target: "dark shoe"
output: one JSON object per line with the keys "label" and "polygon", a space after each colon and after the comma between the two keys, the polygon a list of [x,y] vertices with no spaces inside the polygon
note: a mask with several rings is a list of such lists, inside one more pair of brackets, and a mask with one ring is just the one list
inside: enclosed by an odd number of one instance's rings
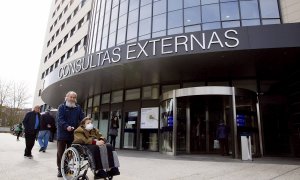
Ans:
{"label": "dark shoe", "polygon": [[45,153],[46,151],[46,149],[41,150]]}
{"label": "dark shoe", "polygon": [[62,177],[62,174],[60,170],[58,170],[57,177]]}
{"label": "dark shoe", "polygon": [[111,168],[110,172],[109,170],[108,173],[111,177],[112,176],[120,175],[119,169],[116,167],[112,168]]}
{"label": "dark shoe", "polygon": [[41,147],[39,150],[39,152],[43,151],[45,149]]}
{"label": "dark shoe", "polygon": [[108,177],[108,173],[107,175],[106,171],[102,170],[98,170],[98,172],[96,173],[94,178],[97,179],[104,178]]}
{"label": "dark shoe", "polygon": [[32,155],[26,155],[25,157],[29,158],[30,159],[34,158],[33,157]]}

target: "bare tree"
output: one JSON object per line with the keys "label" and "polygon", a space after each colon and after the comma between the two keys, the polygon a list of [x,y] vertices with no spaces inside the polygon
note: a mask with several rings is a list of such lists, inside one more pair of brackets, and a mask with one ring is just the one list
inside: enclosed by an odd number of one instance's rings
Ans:
{"label": "bare tree", "polygon": [[7,126],[11,126],[21,121],[24,115],[24,111],[22,110],[25,106],[26,105],[29,98],[27,85],[23,82],[11,82],[1,81],[0,84],[0,109],[0,119],[6,119],[5,124]]}

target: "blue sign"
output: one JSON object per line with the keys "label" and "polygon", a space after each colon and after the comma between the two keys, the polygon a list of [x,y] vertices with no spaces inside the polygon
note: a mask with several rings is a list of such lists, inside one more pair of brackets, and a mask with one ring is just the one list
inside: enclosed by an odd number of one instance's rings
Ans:
{"label": "blue sign", "polygon": [[168,116],[167,121],[167,125],[168,127],[172,127],[173,125],[173,116]]}
{"label": "blue sign", "polygon": [[245,115],[237,114],[236,120],[237,122],[237,126],[240,127],[247,125],[246,124],[246,116]]}

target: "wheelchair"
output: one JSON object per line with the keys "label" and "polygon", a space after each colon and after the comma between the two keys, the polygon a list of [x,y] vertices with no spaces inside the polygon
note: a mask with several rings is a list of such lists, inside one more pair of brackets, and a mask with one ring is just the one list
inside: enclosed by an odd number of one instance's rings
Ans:
{"label": "wheelchair", "polygon": [[[90,168],[93,172],[95,175],[95,162],[94,162],[92,154],[91,154],[86,146],[78,144],[72,144],[69,148],[64,151],[61,162],[61,172],[64,179],[65,180],[89,180],[87,173],[88,169]],[[109,177],[103,179],[107,180],[112,180],[114,176],[108,176]]]}

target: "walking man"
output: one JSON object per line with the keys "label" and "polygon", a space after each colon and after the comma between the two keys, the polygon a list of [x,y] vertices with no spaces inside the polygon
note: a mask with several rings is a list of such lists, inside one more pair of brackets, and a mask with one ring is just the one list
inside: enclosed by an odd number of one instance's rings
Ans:
{"label": "walking man", "polygon": [[77,100],[77,95],[75,92],[71,91],[67,93],[65,98],[65,102],[58,107],[57,122],[57,162],[58,172],[57,177],[62,177],[61,170],[61,159],[65,149],[71,146],[71,144],[74,138],[74,129],[76,129],[79,125],[79,124],[84,117],[84,115],[82,111],[80,105],[76,104]]}
{"label": "walking man", "polygon": [[217,129],[216,135],[218,140],[219,140],[220,146],[220,154],[224,156],[225,155],[229,155],[228,140],[228,138],[230,130],[228,126],[222,121],[221,121],[218,126]]}
{"label": "walking man", "polygon": [[38,105],[34,107],[33,111],[29,112],[26,114],[24,120],[23,118],[23,123],[25,131],[25,138],[26,146],[25,150],[24,157],[28,157],[29,159],[33,159],[32,152],[31,152],[35,142],[36,136],[38,132],[40,125],[40,121],[41,117],[40,112],[40,105],[39,107]]}
{"label": "walking man", "polygon": [[55,122],[54,118],[49,114],[50,110],[48,110],[43,114],[41,116],[40,130],[38,136],[38,141],[40,146],[40,150],[38,151],[42,152],[41,151],[45,152],[47,148],[50,134],[50,131],[53,126],[55,126]]}

